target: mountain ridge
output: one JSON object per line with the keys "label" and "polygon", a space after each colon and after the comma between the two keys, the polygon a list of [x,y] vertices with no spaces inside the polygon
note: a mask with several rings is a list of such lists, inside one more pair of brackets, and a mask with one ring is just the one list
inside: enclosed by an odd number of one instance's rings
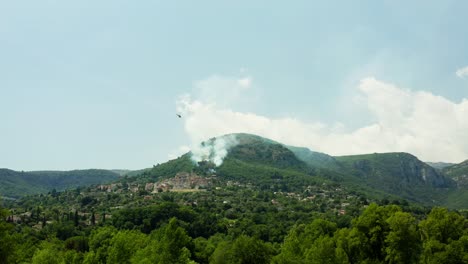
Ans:
{"label": "mountain ridge", "polygon": [[[66,178],[60,175],[87,172],[92,174],[93,170],[79,170],[64,172],[51,171],[17,172],[10,170],[0,170],[0,179],[5,183],[0,191],[5,196],[18,197],[22,194],[46,192],[51,190],[51,186],[56,186],[57,191],[80,186],[119,181],[123,175],[127,175],[142,183],[173,177],[180,172],[194,172],[201,175],[210,175],[214,173],[221,177],[228,179],[250,182],[261,182],[275,185],[285,177],[294,182],[305,182],[312,181],[338,184],[344,187],[358,190],[376,197],[398,197],[414,202],[431,206],[456,204],[456,207],[468,208],[468,202],[463,199],[466,195],[465,174],[457,175],[449,172],[458,172],[468,168],[468,162],[448,166],[443,169],[436,169],[409,153],[401,152],[379,153],[339,156],[333,156],[303,147],[291,146],[259,136],[245,133],[238,133],[212,138],[200,144],[204,146],[215,144],[216,140],[235,136],[235,144],[227,146],[223,162],[218,167],[209,160],[203,160],[194,161],[193,153],[189,152],[177,158],[150,168],[130,172],[125,170],[94,170],[95,175],[98,171],[105,176],[101,181],[84,177]],[[40,181],[40,185],[34,186],[34,181]],[[11,177],[1,177],[2,173]],[[11,186],[5,193],[6,186]],[[19,177],[11,178],[13,174]]]}

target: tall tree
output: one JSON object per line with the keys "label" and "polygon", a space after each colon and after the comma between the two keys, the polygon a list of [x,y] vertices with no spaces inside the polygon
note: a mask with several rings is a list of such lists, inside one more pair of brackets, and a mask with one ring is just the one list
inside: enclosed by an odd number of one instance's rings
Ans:
{"label": "tall tree", "polygon": [[155,231],[151,234],[151,242],[144,248],[138,251],[132,259],[131,263],[156,263],[163,264],[167,263],[180,264],[185,264],[191,262],[190,258],[191,254],[189,248],[192,248],[192,241],[183,228],[179,226],[176,218],[171,218],[167,225]]}
{"label": "tall tree", "polygon": [[385,240],[386,262],[391,263],[402,263],[400,264],[409,263],[415,263],[419,258],[421,247],[421,241],[417,226],[416,219],[411,214],[404,212],[397,212],[387,220],[390,230]]}

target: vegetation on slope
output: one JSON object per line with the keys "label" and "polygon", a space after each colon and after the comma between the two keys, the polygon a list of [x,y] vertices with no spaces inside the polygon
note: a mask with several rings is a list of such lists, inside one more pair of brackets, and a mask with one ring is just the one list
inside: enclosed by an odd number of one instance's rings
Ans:
{"label": "vegetation on slope", "polygon": [[119,178],[119,174],[106,170],[99,170],[95,169],[85,170],[61,171],[43,171],[21,172],[5,169],[0,169],[0,196],[12,197],[17,198],[26,195],[49,192],[53,190],[63,190],[80,186],[86,186],[96,184],[112,182]]}
{"label": "vegetation on slope", "polygon": [[455,187],[455,183],[450,179],[443,176],[440,172],[421,161],[412,155],[407,153],[388,153],[378,154],[373,154],[336,157],[337,160],[344,165],[344,172],[356,176],[354,179],[373,188],[408,199],[415,202],[430,205],[442,204],[448,193],[449,189]]}
{"label": "vegetation on slope", "polygon": [[[116,183],[25,197],[17,201],[5,201],[11,211],[0,210],[0,262],[9,263],[136,263],[409,263],[464,263],[468,261],[468,233],[466,216],[440,208],[429,209],[399,198],[409,191],[411,198],[431,197],[429,192],[452,188],[452,182],[444,178],[434,170],[410,155],[403,153],[376,154],[330,158],[320,155],[308,155],[304,149],[302,160],[290,149],[278,143],[244,135],[230,151],[220,167],[207,161],[194,164],[189,154],[144,171],[138,177],[124,177]],[[189,172],[210,179],[211,185],[203,189],[184,192],[157,191],[150,187],[181,172]],[[335,168],[315,167],[303,157],[321,159],[325,158],[335,164]],[[399,186],[402,190],[395,190],[390,186]]]}

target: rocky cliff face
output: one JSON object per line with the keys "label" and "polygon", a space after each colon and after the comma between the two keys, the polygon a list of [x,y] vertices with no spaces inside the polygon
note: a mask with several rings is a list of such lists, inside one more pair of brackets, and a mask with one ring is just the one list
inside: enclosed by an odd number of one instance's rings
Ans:
{"label": "rocky cliff face", "polygon": [[443,188],[453,186],[453,182],[437,170],[421,161],[411,154],[405,153],[385,153],[381,154],[377,154],[361,155],[338,158],[340,160],[349,166],[349,165],[363,177],[381,181],[384,182],[392,182],[396,184],[415,185],[426,185],[437,188]]}
{"label": "rocky cliff face", "polygon": [[452,165],[452,166],[445,167],[442,171],[447,177],[449,177],[454,180],[459,188],[468,188],[468,160],[465,161],[461,163]]}

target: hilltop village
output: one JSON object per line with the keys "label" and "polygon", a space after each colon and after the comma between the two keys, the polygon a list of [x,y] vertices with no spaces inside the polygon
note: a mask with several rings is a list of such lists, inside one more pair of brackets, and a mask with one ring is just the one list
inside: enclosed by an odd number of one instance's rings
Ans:
{"label": "hilltop village", "polygon": [[[201,200],[207,200],[211,193],[220,198],[215,201],[227,207],[236,207],[235,203],[242,204],[238,200],[243,198],[240,193],[247,192],[254,197],[265,196],[262,200],[281,211],[285,208],[286,204],[296,201],[315,208],[323,212],[327,212],[339,215],[346,215],[349,207],[358,204],[366,204],[370,201],[360,199],[355,195],[344,190],[340,187],[324,183],[317,185],[307,185],[300,192],[294,191],[281,190],[281,180],[277,179],[275,184],[271,185],[267,193],[259,190],[259,186],[253,183],[219,179],[215,174],[200,176],[193,172],[178,172],[174,177],[152,182],[141,183],[131,182],[119,182],[60,192],[51,192],[46,195],[42,195],[42,202],[40,206],[31,206],[26,197],[21,207],[14,208],[8,220],[17,223],[27,223],[34,228],[39,229],[56,221],[67,220],[78,218],[76,221],[85,225],[95,225],[112,218],[113,213],[121,209],[144,205],[157,204],[167,199],[168,195],[187,194],[178,198],[177,203],[185,206],[196,207]],[[67,203],[70,207],[61,207],[60,203]],[[44,210],[40,208],[49,208],[54,205],[54,210]]]}

